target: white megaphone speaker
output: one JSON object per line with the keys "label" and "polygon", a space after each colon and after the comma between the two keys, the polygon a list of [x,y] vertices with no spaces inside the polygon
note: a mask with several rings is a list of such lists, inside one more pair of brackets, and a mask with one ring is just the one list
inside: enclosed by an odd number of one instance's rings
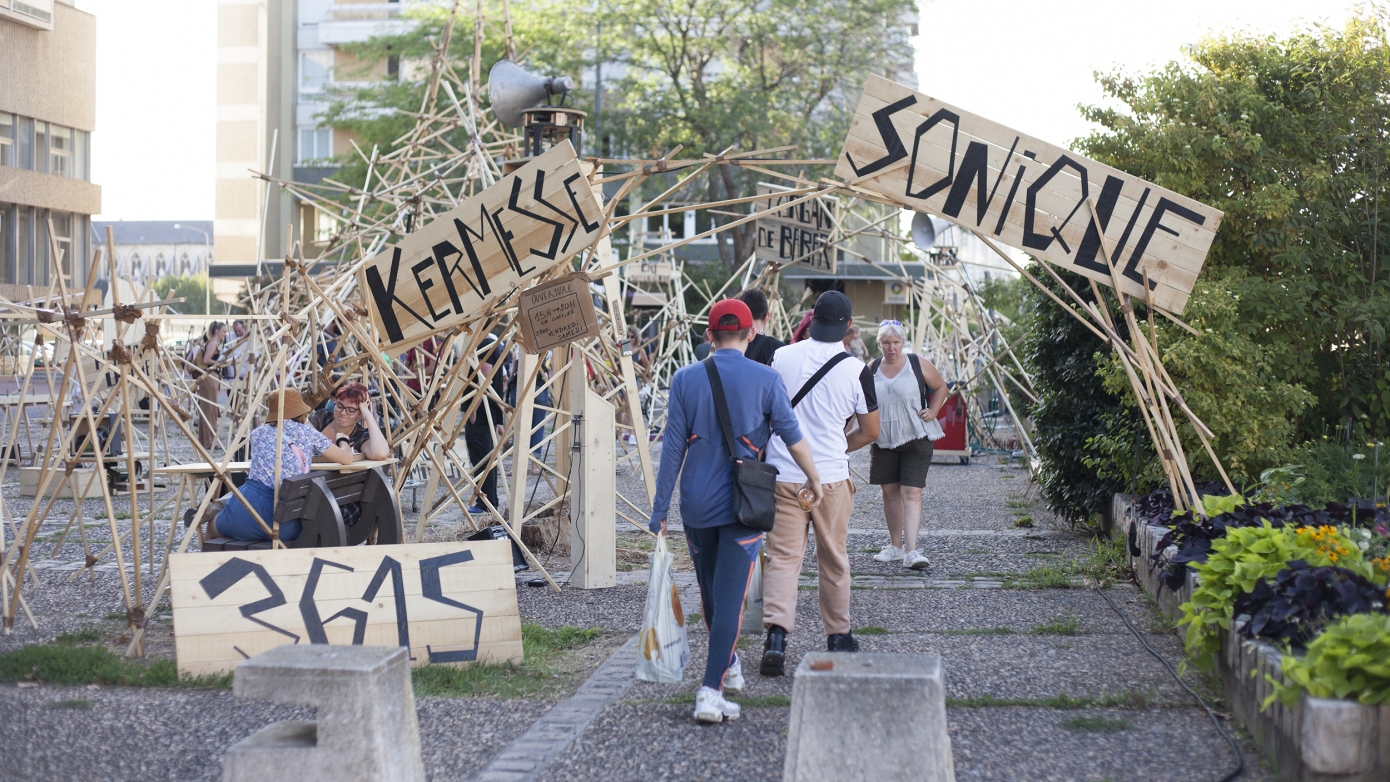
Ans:
{"label": "white megaphone speaker", "polygon": [[948,221],[938,218],[934,218],[924,213],[916,212],[912,220],[910,230],[915,245],[919,250],[927,251],[934,247],[942,232],[946,230],[950,225]]}
{"label": "white megaphone speaker", "polygon": [[508,127],[520,127],[523,123],[523,111],[549,102],[554,95],[566,95],[575,87],[570,77],[540,77],[531,74],[510,60],[500,60],[490,70],[488,88],[492,108],[501,123]]}

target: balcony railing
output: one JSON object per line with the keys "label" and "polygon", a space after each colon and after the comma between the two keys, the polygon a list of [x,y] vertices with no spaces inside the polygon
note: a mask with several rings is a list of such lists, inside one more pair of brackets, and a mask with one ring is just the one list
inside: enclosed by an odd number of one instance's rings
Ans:
{"label": "balcony railing", "polygon": [[346,3],[342,4],[329,5],[325,15],[325,21],[333,22],[342,21],[378,21],[394,19],[400,16],[402,8],[402,3]]}

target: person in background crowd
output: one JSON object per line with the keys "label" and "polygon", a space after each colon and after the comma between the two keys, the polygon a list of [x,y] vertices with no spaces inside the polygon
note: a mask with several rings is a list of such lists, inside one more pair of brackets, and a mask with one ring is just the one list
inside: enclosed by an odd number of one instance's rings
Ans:
{"label": "person in background crowd", "polygon": [[737,297],[747,305],[752,314],[753,326],[756,335],[750,344],[746,356],[750,359],[762,364],[770,366],[774,352],[787,344],[765,333],[769,311],[768,299],[761,289],[751,288],[741,292]]}
{"label": "person in background crowd", "polygon": [[[918,536],[922,511],[922,493],[934,450],[933,441],[945,436],[936,418],[948,396],[945,382],[934,365],[925,358],[905,353],[906,331],[898,320],[884,320],[878,328],[878,344],[883,356],[871,365],[880,412],[881,424],[879,437],[871,447],[870,484],[881,486],[886,523],[891,537],[889,545],[873,557],[880,562],[902,561],[904,567],[920,571],[929,566],[931,561],[918,550]],[[931,392],[929,404],[923,404],[924,390]]]}
{"label": "person in background crowd", "polygon": [[[798,502],[798,484],[807,478],[782,441],[774,438],[768,448],[767,462],[779,470],[776,486],[776,524],[767,537],[768,560],[764,572],[764,606],[765,646],[760,671],[764,676],[779,676],[785,673],[786,635],[794,630],[799,576],[802,570],[809,528],[814,528],[818,569],[818,596],[829,652],[858,652],[858,641],[852,636],[849,612],[851,581],[847,549],[848,524],[856,488],[850,476],[848,453],[874,442],[879,435],[879,415],[873,380],[867,366],[844,351],[842,342],[851,319],[850,299],[838,291],[826,291],[816,301],[808,339],[777,350],[771,367],[784,378],[800,428],[813,454],[826,499],[816,509],[804,510]],[[847,434],[847,422],[853,420],[858,426]]]}
{"label": "person in background crowd", "polygon": [[694,354],[697,361],[702,361],[710,355],[712,348],[710,341],[706,338],[702,338],[696,345],[694,349]]}
{"label": "person in background crowd", "polygon": [[316,349],[318,365],[325,368],[330,362],[338,359],[338,348],[341,337],[341,328],[336,319],[330,321],[322,330],[322,338]]}
{"label": "person in background crowd", "polygon": [[859,326],[851,325],[847,331],[846,336],[843,342],[845,349],[855,357],[861,361],[866,362],[869,360],[868,349],[861,336]]}
{"label": "person in background crowd", "polygon": [[805,471],[805,481],[797,490],[810,490],[818,504],[823,493],[810,448],[802,437],[779,374],[744,357],[752,336],[752,316],[746,304],[736,299],[724,299],[711,308],[706,336],[715,349],[708,361],[680,368],[672,378],[664,449],[661,456],[650,524],[652,532],[666,532],[670,501],[678,475],[681,483],[681,518],[701,594],[703,617],[709,632],[709,650],[704,678],[696,694],[695,720],[714,723],[739,717],[740,707],[727,701],[724,694],[737,694],[744,685],[741,664],[735,652],[742,616],[742,609],[763,533],[737,522],[733,510],[734,468],[724,440],[710,380],[711,364],[719,377],[740,459],[758,458],[775,431],[791,459]]}
{"label": "person in background crowd", "polygon": [[234,378],[241,378],[245,376],[249,368],[251,354],[247,329],[245,321],[238,319],[232,323],[232,339],[229,349]]}
{"label": "person in background crowd", "polygon": [[814,312],[807,312],[793,331],[791,339],[791,345],[800,342],[808,338],[811,324]]}
{"label": "person in background crowd", "polygon": [[[503,431],[503,410],[498,402],[489,397],[479,404],[467,421],[464,428],[465,441],[475,480],[479,477],[483,465]],[[499,399],[505,398],[502,374],[500,367],[494,375],[493,368],[504,359],[504,352],[497,337],[489,333],[479,348],[479,384],[491,375],[491,387]],[[476,498],[468,511],[472,516],[488,513],[480,497],[486,497],[493,507],[500,511],[497,483],[498,471],[494,465],[482,479],[480,486],[481,496]],[[472,405],[473,394],[464,396],[463,410],[466,414]]]}
{"label": "person in background crowd", "polygon": [[367,387],[360,382],[350,382],[345,384],[333,394],[331,406],[315,412],[310,418],[310,423],[332,442],[363,454],[368,460],[382,460],[390,457],[390,447],[382,431],[376,414],[370,404],[370,395]]}
{"label": "person in background crowd", "polygon": [[[321,455],[338,464],[349,464],[354,459],[350,450],[337,445],[303,420],[311,411],[296,389],[272,391],[267,397],[266,422],[254,430],[250,435],[251,455],[247,481],[238,489],[267,525],[271,524],[274,510],[277,442],[280,456],[280,481],[309,473],[313,458]],[[226,536],[242,540],[268,540],[269,536],[240,499],[233,495],[211,523],[206,534],[210,538]],[[292,541],[298,538],[302,530],[301,521],[293,520],[280,525],[279,540]],[[283,403],[283,434],[277,433],[280,413]]]}
{"label": "person in background crowd", "polygon": [[205,342],[196,354],[195,366],[191,371],[196,373],[198,380],[196,387],[199,398],[199,442],[204,449],[211,449],[216,442],[216,435],[220,411],[218,400],[220,389],[219,372],[215,367],[220,361],[221,350],[226,340],[227,328],[225,324],[215,321],[208,328]]}

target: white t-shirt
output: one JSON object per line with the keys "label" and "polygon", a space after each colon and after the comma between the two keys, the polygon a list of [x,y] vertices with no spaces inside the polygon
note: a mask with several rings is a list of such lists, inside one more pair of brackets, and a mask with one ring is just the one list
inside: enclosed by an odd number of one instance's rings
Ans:
{"label": "white t-shirt", "polygon": [[[848,419],[855,414],[865,414],[878,409],[873,379],[865,363],[851,356],[841,361],[829,371],[794,409],[803,436],[811,449],[822,483],[828,484],[848,479],[850,475],[845,426]],[[771,366],[781,374],[789,394],[793,398],[810,377],[833,357],[845,351],[842,342],[822,342],[810,339],[777,349]],[[807,478],[794,461],[784,443],[774,435],[771,441],[766,461],[779,469],[778,482],[803,483]]]}

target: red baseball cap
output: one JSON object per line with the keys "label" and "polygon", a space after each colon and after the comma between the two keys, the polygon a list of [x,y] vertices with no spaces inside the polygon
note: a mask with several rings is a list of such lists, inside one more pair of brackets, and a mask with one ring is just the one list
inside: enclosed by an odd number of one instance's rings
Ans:
{"label": "red baseball cap", "polygon": [[[713,331],[725,330],[730,331],[737,331],[752,327],[752,318],[751,311],[745,302],[737,299],[727,298],[716,303],[709,312],[708,328]],[[735,315],[738,319],[738,325],[733,327],[728,326],[720,327],[719,322],[725,315]]]}

